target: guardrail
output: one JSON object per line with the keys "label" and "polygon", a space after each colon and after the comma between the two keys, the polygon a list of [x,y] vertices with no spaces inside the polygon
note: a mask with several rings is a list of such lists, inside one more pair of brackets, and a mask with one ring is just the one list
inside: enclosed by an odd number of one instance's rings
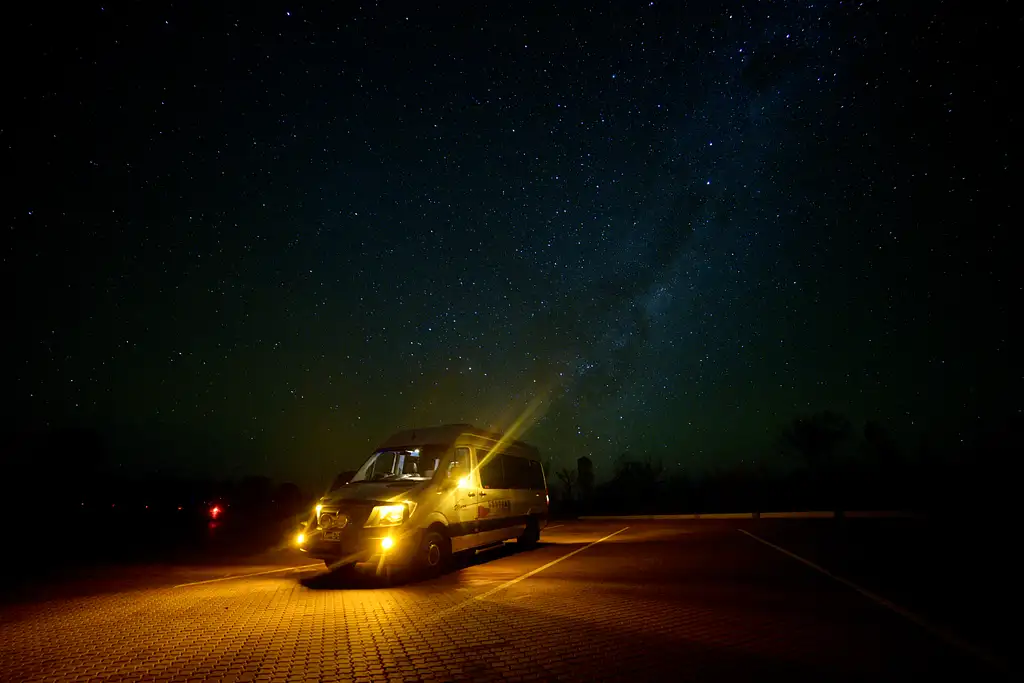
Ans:
{"label": "guardrail", "polygon": [[922,520],[928,518],[925,513],[910,511],[797,511],[793,512],[755,512],[733,513],[683,514],[616,515],[582,515],[577,518],[583,520],[724,520],[747,519],[824,519],[847,518],[868,518],[913,519]]}

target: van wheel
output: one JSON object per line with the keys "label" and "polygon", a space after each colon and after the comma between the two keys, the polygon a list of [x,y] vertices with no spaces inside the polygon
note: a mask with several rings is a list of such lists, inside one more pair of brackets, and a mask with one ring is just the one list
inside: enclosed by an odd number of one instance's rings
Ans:
{"label": "van wheel", "polygon": [[536,518],[532,517],[528,520],[525,531],[516,539],[519,546],[528,548],[534,546],[539,542],[540,534],[540,529],[539,524]]}
{"label": "van wheel", "polygon": [[434,576],[438,574],[450,563],[451,549],[449,541],[443,534],[434,530],[427,530],[424,535],[417,554],[417,565],[421,572],[429,576]]}

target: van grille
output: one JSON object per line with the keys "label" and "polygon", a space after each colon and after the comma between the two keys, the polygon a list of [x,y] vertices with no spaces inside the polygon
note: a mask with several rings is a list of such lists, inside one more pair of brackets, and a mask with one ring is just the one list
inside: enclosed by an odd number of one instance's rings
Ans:
{"label": "van grille", "polygon": [[349,520],[348,516],[343,513],[326,512],[322,512],[319,519],[319,528],[324,529],[341,529],[348,525]]}
{"label": "van grille", "polygon": [[318,521],[318,527],[322,529],[340,529],[349,526],[362,526],[368,518],[373,506],[379,504],[375,502],[350,502],[336,503],[322,509]]}

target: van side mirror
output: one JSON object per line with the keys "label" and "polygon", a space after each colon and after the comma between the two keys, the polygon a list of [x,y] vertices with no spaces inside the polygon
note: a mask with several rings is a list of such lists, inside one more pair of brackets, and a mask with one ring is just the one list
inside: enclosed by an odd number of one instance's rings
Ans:
{"label": "van side mirror", "polygon": [[443,479],[438,487],[439,490],[446,491],[457,488],[460,480],[468,475],[469,471],[467,467],[460,463],[452,463],[449,467]]}

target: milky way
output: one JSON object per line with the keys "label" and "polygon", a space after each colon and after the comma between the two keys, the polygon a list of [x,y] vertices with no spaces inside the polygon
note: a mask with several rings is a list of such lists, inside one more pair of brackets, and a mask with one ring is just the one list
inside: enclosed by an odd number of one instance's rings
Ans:
{"label": "milky way", "polygon": [[[560,464],[587,453],[606,471],[625,450],[696,471],[769,457],[779,427],[797,415],[827,408],[911,430],[978,415],[1018,387],[1007,321],[1014,289],[1004,231],[1012,200],[1006,81],[992,68],[1005,20],[870,3],[710,3],[707,7],[617,2],[599,6],[402,8],[395,4],[322,10],[279,4],[251,13],[200,14],[170,7],[92,8],[56,27],[36,16],[23,23],[35,67],[19,81],[26,127],[4,133],[21,174],[9,211],[18,289],[16,363],[9,371],[21,424],[83,424],[104,431],[126,465],[232,473],[255,471],[312,481],[359,462],[373,443],[400,427],[460,421],[504,427],[536,405],[526,436]],[[987,145],[971,142],[983,123]]]}

